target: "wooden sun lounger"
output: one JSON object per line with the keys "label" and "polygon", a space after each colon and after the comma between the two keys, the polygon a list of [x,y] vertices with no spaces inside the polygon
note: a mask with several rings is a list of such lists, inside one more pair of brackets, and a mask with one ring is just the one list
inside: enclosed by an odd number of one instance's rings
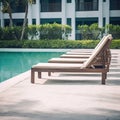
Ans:
{"label": "wooden sun lounger", "polygon": [[[77,49],[66,52],[67,56],[68,54],[70,58],[70,55],[83,55],[84,56],[85,54],[85,58],[87,55],[89,57],[92,53],[92,51],[93,53],[95,49],[96,50],[98,46],[99,48],[99,46],[102,42],[104,40],[105,36],[102,37],[104,38],[102,38],[94,49],[94,50],[90,51],[85,50],[81,52],[81,49]],[[64,57],[63,55],[62,57]]]}
{"label": "wooden sun lounger", "polygon": [[[105,36],[102,37],[104,38],[102,38],[94,49],[94,50],[81,52],[81,50],[80,49],[74,50],[72,50],[68,52],[65,53],[67,54],[64,54],[60,57],[65,58],[71,58],[69,57],[76,58],[80,58],[78,57],[83,58],[87,58],[93,53],[91,52],[95,52],[93,51],[97,49],[98,46],[99,48],[99,46],[102,42],[104,40]],[[75,55],[75,56],[74,57],[74,55]]]}
{"label": "wooden sun lounger", "polygon": [[35,72],[38,72],[38,77],[41,78],[42,76],[41,77],[41,72],[48,72],[48,75],[51,75],[51,72],[89,72],[102,73],[102,78],[101,83],[104,84],[105,84],[105,81],[107,77],[107,72],[109,71],[109,67],[111,59],[110,49],[109,48],[112,38],[111,34],[110,36],[109,34],[99,46],[86,61],[82,64],[60,63],[40,63],[36,65],[32,66],[31,71],[31,83],[34,83],[35,81]]}
{"label": "wooden sun lounger", "polygon": [[67,52],[67,53],[60,56],[60,58],[52,58],[49,60],[47,61],[50,63],[82,63],[86,61],[90,56],[99,46],[104,40],[105,38],[105,36],[104,36],[95,48],[90,54],[90,52],[88,53],[84,53],[86,52],[81,53],[79,49],[79,52]]}

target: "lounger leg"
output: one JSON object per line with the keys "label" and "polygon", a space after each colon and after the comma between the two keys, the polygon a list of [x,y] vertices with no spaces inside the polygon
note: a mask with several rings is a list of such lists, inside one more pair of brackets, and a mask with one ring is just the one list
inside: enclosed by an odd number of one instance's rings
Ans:
{"label": "lounger leg", "polygon": [[105,84],[105,80],[107,76],[107,73],[102,73],[102,84]]}
{"label": "lounger leg", "polygon": [[41,72],[38,72],[38,78],[41,78]]}
{"label": "lounger leg", "polygon": [[51,72],[48,72],[48,76],[51,76]]}
{"label": "lounger leg", "polygon": [[33,74],[35,74],[33,70],[31,68],[31,83],[34,83],[34,79],[35,75]]}

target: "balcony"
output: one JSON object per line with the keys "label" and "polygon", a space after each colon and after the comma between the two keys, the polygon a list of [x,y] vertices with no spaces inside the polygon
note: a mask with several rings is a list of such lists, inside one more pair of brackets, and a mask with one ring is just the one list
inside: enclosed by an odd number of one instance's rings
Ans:
{"label": "balcony", "polygon": [[45,4],[46,3],[42,4],[41,5],[41,12],[60,12],[61,10],[61,3],[51,3]]}
{"label": "balcony", "polygon": [[76,11],[97,11],[98,9],[98,2],[79,2],[77,3],[76,1]]}

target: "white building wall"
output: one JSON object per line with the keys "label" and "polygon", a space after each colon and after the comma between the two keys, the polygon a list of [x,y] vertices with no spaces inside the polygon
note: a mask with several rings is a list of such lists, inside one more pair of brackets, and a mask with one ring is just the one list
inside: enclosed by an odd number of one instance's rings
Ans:
{"label": "white building wall", "polygon": [[118,17],[118,14],[120,18],[120,10],[113,10],[115,11],[110,11],[109,13],[111,18],[112,17]]}
{"label": "white building wall", "polygon": [[85,18],[98,17],[99,17],[99,12],[97,11],[77,11],[76,13],[76,17]]}

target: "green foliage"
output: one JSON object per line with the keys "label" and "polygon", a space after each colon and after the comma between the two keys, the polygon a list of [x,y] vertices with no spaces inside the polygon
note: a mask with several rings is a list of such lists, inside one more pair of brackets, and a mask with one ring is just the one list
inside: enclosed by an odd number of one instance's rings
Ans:
{"label": "green foliage", "polygon": [[55,23],[53,24],[48,24],[36,25],[32,25],[28,26],[28,29],[29,39],[33,40],[31,39],[41,39],[44,40],[42,39],[47,40],[58,39],[62,39],[62,36],[64,33],[65,37],[71,32],[71,27],[67,25],[63,25]]}
{"label": "green foliage", "polygon": [[[23,40],[25,41],[11,40],[12,41],[8,40],[0,41],[0,48],[54,48],[52,49],[57,48],[67,48],[69,49],[76,48],[74,49],[81,48],[89,49],[96,48],[94,47],[98,44],[99,40],[76,40],[78,41],[72,40],[60,40],[56,39],[58,40],[47,40],[49,41],[43,40]],[[120,39],[116,39],[118,40],[113,40],[111,46],[112,49],[120,49]]]}
{"label": "green foliage", "polygon": [[107,30],[107,33],[112,34],[113,38],[115,39],[119,39],[120,37],[120,25],[114,25],[110,24],[105,26],[106,27],[99,28],[97,23],[93,23],[95,24],[91,24],[90,26],[86,25],[79,25],[78,28],[80,31],[81,37],[82,35],[82,39],[91,39],[95,40],[102,37],[104,33],[106,33]]}
{"label": "green foliage", "polygon": [[0,40],[3,40],[3,30],[0,26]]}
{"label": "green foliage", "polygon": [[116,25],[108,24],[110,25],[106,25],[106,28],[108,33],[112,34],[113,38],[115,39],[119,39],[120,37],[120,25]]}
{"label": "green foliage", "polygon": [[28,29],[28,35],[30,38],[28,39],[33,39],[37,36],[38,30],[37,32],[38,27],[35,25],[29,25],[27,31]]}
{"label": "green foliage", "polygon": [[[0,40],[19,40],[21,35],[22,29],[23,28],[19,26],[16,26],[12,27],[7,27],[1,28],[0,26]],[[24,39],[27,39],[28,37],[27,33],[27,29],[25,30]]]}
{"label": "green foliage", "polygon": [[103,32],[104,28],[99,28],[97,23],[93,23],[95,24],[91,24],[90,26],[86,25],[78,25],[78,29],[80,30],[80,34],[82,35],[82,39],[91,39],[95,40],[99,38],[98,37],[100,34],[101,33]]}
{"label": "green foliage", "polygon": [[120,49],[120,39],[114,39],[116,40],[112,40],[111,48],[114,49]]}
{"label": "green foliage", "polygon": [[3,30],[3,38],[6,40],[16,39],[14,37],[14,32],[15,32],[13,27],[4,27]]}
{"label": "green foliage", "polygon": [[40,34],[40,39],[44,39],[48,40],[55,39],[61,39],[62,37],[62,25],[55,23],[53,24],[45,24],[41,25],[39,30]]}
{"label": "green foliage", "polygon": [[15,40],[8,40],[10,41],[6,40],[4,41],[0,41],[0,48],[22,48],[23,42]]}
{"label": "green foliage", "polygon": [[90,34],[89,26],[87,25],[82,25],[80,26],[79,24],[78,29],[79,29],[82,36],[82,39],[89,39],[91,35]]}

